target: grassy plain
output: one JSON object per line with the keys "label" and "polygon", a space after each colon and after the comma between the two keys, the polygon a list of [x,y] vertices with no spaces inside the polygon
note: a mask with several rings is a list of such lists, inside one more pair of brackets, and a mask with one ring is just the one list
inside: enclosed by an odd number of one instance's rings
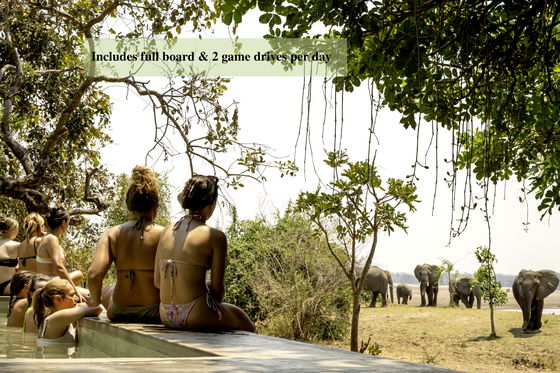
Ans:
{"label": "grassy plain", "polygon": [[[370,345],[377,344],[380,351],[379,356],[432,365],[467,372],[514,372],[518,371],[533,372],[560,371],[560,315],[543,315],[543,328],[535,334],[524,334],[521,329],[522,315],[518,312],[499,311],[495,313],[495,319],[498,339],[489,340],[490,328],[490,312],[486,304],[482,309],[447,308],[448,298],[446,288],[441,289],[437,308],[418,307],[420,302],[417,288],[413,288],[414,292],[412,304],[406,305],[389,304],[386,308],[369,308],[364,303],[360,315],[360,340],[367,341],[371,335]],[[560,291],[545,299],[545,308],[560,308]],[[507,304],[500,309],[513,309],[518,307],[509,291]],[[349,341],[325,343],[331,347],[348,349]]]}

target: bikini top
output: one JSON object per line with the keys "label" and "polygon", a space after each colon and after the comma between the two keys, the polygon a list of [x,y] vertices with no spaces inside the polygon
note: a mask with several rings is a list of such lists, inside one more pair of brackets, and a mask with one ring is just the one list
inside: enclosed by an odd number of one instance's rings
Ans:
{"label": "bikini top", "polygon": [[0,259],[0,266],[9,267],[16,267],[18,263],[18,259],[16,258],[14,259]]}
{"label": "bikini top", "polygon": [[65,343],[76,343],[76,330],[73,324],[69,324],[65,332],[61,337],[55,338],[45,338],[44,336],[49,318],[51,317],[49,316],[44,319],[44,320],[39,331],[38,338],[37,340],[38,344]]}
{"label": "bikini top", "polygon": [[[36,259],[35,257],[37,263],[47,264],[51,264],[53,263],[52,258],[43,258],[36,255]],[[65,260],[65,256],[64,252],[61,247],[60,250],[60,255],[63,262]]]}
{"label": "bikini top", "polygon": [[36,259],[37,255],[37,239],[35,239],[32,246],[33,246],[35,254],[36,255],[24,257],[19,257],[20,262],[22,266],[26,266],[26,260],[31,259]]}
{"label": "bikini top", "polygon": [[174,282],[177,275],[177,270],[176,263],[184,264],[192,267],[202,269],[205,271],[211,268],[210,267],[192,263],[185,261],[169,259],[160,259],[160,263],[162,263],[161,268],[165,278],[170,277],[171,283],[171,299],[173,299],[174,290],[175,290]]}
{"label": "bikini top", "polygon": [[[129,278],[130,289],[134,289],[135,281],[136,272],[154,272],[154,269],[117,269],[117,272],[126,272],[125,278]],[[132,229],[138,229],[141,233],[140,239],[143,240],[144,236],[144,226],[146,222],[144,217],[140,217],[136,222]],[[116,264],[116,254],[114,260]],[[119,229],[119,235],[120,233],[120,227]],[[118,241],[118,234],[117,239]]]}

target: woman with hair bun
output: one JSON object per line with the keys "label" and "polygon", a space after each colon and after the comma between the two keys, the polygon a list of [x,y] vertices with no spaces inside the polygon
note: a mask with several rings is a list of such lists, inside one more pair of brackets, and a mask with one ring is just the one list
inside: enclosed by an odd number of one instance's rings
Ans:
{"label": "woman with hair bun", "polygon": [[26,270],[32,272],[37,272],[37,267],[36,258],[38,245],[40,244],[42,238],[45,234],[45,225],[44,218],[37,213],[31,213],[24,218],[23,228],[26,234],[25,240],[21,242],[18,248],[19,268],[21,270]]}
{"label": "woman with hair bun", "polygon": [[9,295],[10,291],[9,287],[10,281],[16,270],[18,262],[17,258],[19,242],[15,241],[14,240],[18,233],[19,227],[18,222],[14,219],[9,217],[0,218],[0,295]]}
{"label": "woman with hair bun", "polygon": [[[178,199],[182,207],[190,212],[180,220],[165,229],[159,242],[156,258],[155,284],[160,290],[161,301],[160,308],[160,315],[163,323],[170,328],[179,329],[238,329],[254,332],[255,327],[244,311],[233,305],[222,302],[225,293],[224,278],[227,250],[227,241],[224,233],[205,224],[211,216],[216,206],[218,191],[218,179],[213,176],[196,175],[187,182]],[[206,282],[206,272],[210,270],[210,281]]]}
{"label": "woman with hair bun", "polygon": [[[122,322],[160,323],[159,312],[159,290],[154,287],[154,261],[157,247],[163,227],[154,222],[159,207],[160,187],[153,171],[146,167],[134,167],[132,174],[131,183],[126,195],[126,203],[132,219],[122,224],[108,229],[102,236],[98,242],[94,258],[88,272],[88,285],[94,306],[103,302],[107,310],[107,316],[111,321]],[[113,261],[117,270],[117,281],[115,287],[102,290],[102,282]]]}
{"label": "woman with hair bun", "polygon": [[81,271],[68,272],[64,264],[65,255],[59,240],[68,230],[70,218],[70,214],[62,207],[56,207],[51,209],[47,217],[48,233],[42,239],[38,246],[36,258],[37,272],[48,275],[52,278],[60,278],[68,280],[77,292],[76,285],[83,279],[83,275]]}

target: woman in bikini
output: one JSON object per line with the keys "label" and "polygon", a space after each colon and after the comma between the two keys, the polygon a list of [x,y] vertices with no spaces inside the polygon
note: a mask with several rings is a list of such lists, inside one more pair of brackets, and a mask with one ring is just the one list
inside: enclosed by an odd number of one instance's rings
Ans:
{"label": "woman in bikini", "polygon": [[15,272],[18,261],[17,259],[19,242],[14,241],[14,240],[18,233],[19,227],[18,222],[14,219],[7,217],[0,219],[0,295],[10,295],[9,284],[11,279]]}
{"label": "woman in bikini", "polygon": [[[88,285],[94,305],[103,303],[107,309],[107,315],[110,320],[117,322],[161,323],[159,316],[159,290],[154,287],[154,258],[163,227],[154,223],[159,205],[160,187],[153,171],[146,167],[135,167],[132,174],[132,182],[126,194],[126,203],[132,217],[130,221],[108,229],[102,236],[98,242],[94,258],[88,272]],[[115,287],[102,290],[102,282],[113,261],[117,270],[117,281]]]}
{"label": "woman in bikini", "polygon": [[[255,327],[244,311],[233,305],[222,302],[225,293],[224,284],[224,277],[227,249],[226,237],[224,233],[205,224],[215,209],[218,193],[218,181],[217,177],[196,175],[187,182],[178,199],[184,209],[189,210],[188,214],[175,224],[167,227],[161,237],[156,256],[156,264],[155,284],[160,290],[160,315],[163,323],[170,328],[179,329],[238,329],[254,332]],[[206,271],[210,269],[210,281],[206,281]]]}
{"label": "woman in bikini", "polygon": [[37,213],[31,213],[24,219],[23,228],[27,235],[24,241],[18,246],[19,269],[37,273],[37,266],[36,261],[37,249],[45,232],[44,220],[42,216]]}
{"label": "woman in bikini", "polygon": [[43,237],[39,245],[38,245],[36,258],[37,272],[48,275],[51,279],[58,278],[62,278],[68,280],[76,290],[75,286],[83,279],[83,275],[81,271],[68,272],[64,264],[64,252],[60,245],[60,239],[67,231],[69,226],[70,216],[68,212],[63,207],[54,207],[50,212],[47,218],[48,231],[47,235]]}

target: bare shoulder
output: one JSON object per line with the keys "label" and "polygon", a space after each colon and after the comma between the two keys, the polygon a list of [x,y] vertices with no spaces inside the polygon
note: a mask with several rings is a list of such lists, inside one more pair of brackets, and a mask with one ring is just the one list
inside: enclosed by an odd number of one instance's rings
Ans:
{"label": "bare shoulder", "polygon": [[165,227],[158,224],[154,224],[152,230],[156,233],[161,235],[161,234],[169,228],[169,226]]}
{"label": "bare shoulder", "polygon": [[109,238],[110,239],[115,239],[117,238],[120,231],[121,226],[119,224],[118,226],[114,226],[107,229],[104,233],[105,236],[106,234]]}
{"label": "bare shoulder", "polygon": [[47,236],[43,237],[43,239],[41,241],[41,245],[48,245],[50,246],[55,245],[59,245],[59,239],[53,234],[48,234]]}
{"label": "bare shoulder", "polygon": [[218,229],[209,227],[211,240],[215,249],[220,249],[227,250],[227,237],[224,232]]}

